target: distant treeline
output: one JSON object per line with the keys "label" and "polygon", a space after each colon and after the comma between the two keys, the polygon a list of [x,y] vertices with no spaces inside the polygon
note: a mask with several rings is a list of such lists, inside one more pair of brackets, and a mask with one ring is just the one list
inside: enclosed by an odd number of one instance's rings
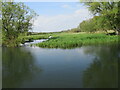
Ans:
{"label": "distant treeline", "polygon": [[66,32],[91,32],[102,31],[106,31],[107,33],[107,30],[114,30],[116,34],[120,34],[120,1],[118,2],[87,2],[83,4],[86,5],[91,13],[95,16],[94,17],[88,20],[84,20],[84,21],[80,23],[78,27],[65,31]]}

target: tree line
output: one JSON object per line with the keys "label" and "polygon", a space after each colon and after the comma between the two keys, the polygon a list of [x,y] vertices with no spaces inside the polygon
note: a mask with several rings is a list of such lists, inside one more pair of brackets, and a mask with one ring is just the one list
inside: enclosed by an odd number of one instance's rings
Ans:
{"label": "tree line", "polygon": [[85,2],[84,4],[89,10],[93,15],[93,19],[92,17],[91,19],[82,21],[78,26],[78,27],[68,30],[66,31],[69,32],[91,32],[93,33],[97,31],[105,31],[107,34],[108,32],[106,31],[111,30],[114,30],[114,33],[120,35],[120,1],[118,2]]}
{"label": "tree line", "polygon": [[83,4],[86,5],[91,13],[95,16],[91,19],[84,21],[82,23],[81,22],[79,26],[81,31],[85,31],[92,32],[102,30],[106,31],[109,30],[113,30],[117,33],[115,34],[119,34],[120,36],[120,1],[118,2],[87,2]]}

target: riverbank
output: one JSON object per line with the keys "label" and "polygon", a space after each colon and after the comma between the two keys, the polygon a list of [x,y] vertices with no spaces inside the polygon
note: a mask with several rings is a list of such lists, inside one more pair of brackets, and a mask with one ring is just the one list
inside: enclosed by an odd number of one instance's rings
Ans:
{"label": "riverbank", "polygon": [[101,33],[89,34],[91,33],[62,33],[58,34],[52,34],[52,37],[54,37],[49,40],[45,42],[35,44],[36,46],[46,48],[70,48],[79,47],[83,45],[89,45],[104,44],[111,44],[118,43],[118,36],[116,35],[108,35]]}

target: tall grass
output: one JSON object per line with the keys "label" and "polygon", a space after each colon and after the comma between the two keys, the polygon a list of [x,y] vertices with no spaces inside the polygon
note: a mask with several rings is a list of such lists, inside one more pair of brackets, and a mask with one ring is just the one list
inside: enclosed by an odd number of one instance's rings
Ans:
{"label": "tall grass", "polygon": [[111,36],[103,34],[92,34],[84,33],[86,34],[74,33],[62,33],[60,34],[54,34],[52,39],[48,40],[48,41],[36,44],[36,46],[42,47],[45,48],[69,48],[78,47],[84,45],[88,45],[95,44],[93,45],[98,44],[111,44],[118,43],[118,36]]}

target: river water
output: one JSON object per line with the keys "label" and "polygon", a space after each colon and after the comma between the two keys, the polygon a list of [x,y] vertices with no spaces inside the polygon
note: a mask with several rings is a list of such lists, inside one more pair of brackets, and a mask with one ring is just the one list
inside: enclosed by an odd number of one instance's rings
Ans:
{"label": "river water", "polygon": [[2,61],[3,59],[2,65],[3,75],[2,80],[2,84],[3,88],[117,88],[118,86],[118,59],[120,55],[120,53],[117,45],[98,45],[96,46],[93,45],[89,46],[83,46],[78,48],[70,49],[55,49],[43,48],[32,46],[33,47],[28,46],[16,48],[2,48]]}

